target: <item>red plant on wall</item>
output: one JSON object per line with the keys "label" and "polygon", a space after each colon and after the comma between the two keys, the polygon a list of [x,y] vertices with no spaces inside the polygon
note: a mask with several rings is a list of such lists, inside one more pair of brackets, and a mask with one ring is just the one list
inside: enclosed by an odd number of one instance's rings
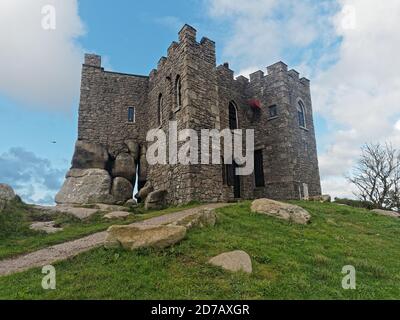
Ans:
{"label": "red plant on wall", "polygon": [[253,122],[259,119],[260,118],[261,110],[261,104],[260,100],[256,99],[252,99],[248,101],[248,106],[250,107],[248,110],[247,114],[250,121]]}
{"label": "red plant on wall", "polygon": [[248,101],[248,105],[254,110],[261,110],[261,104],[260,100],[256,99],[252,99]]}

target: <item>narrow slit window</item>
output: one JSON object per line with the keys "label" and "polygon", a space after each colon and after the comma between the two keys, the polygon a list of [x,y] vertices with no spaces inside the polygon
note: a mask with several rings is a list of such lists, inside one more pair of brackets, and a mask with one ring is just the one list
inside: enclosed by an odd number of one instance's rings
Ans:
{"label": "narrow slit window", "polygon": [[179,109],[182,105],[182,89],[181,80],[180,76],[177,76],[176,83],[176,96],[177,108]]}
{"label": "narrow slit window", "polygon": [[135,122],[135,108],[133,107],[128,107],[128,122],[133,123]]}
{"label": "narrow slit window", "polygon": [[158,104],[158,125],[161,125],[162,123],[162,119],[163,105],[164,103],[162,94],[159,95]]}

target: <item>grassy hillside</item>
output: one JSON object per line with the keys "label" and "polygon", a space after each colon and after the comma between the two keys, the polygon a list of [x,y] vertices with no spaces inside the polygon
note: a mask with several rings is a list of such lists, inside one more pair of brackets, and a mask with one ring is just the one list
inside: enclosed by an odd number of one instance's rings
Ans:
{"label": "grassy hillside", "polygon": [[[197,206],[198,204],[195,203],[179,207],[173,207],[160,211],[149,211],[144,214],[136,214],[125,219],[111,221],[104,219],[102,213],[95,214],[89,218],[82,220],[70,215],[62,214],[51,214],[38,210],[33,207],[18,201],[14,201],[8,205],[6,209],[0,213],[0,259],[9,258],[21,254],[33,251],[53,245],[80,238],[93,233],[106,230],[110,226],[114,224],[127,224],[156,216]],[[30,230],[30,223],[38,221],[55,221],[57,225],[63,228],[63,231],[55,234],[48,234],[41,232]],[[143,212],[142,208],[132,209],[132,213],[139,212]]]}
{"label": "grassy hillside", "polygon": [[[134,252],[114,250],[97,249],[56,265],[57,275],[57,290],[45,292],[41,287],[42,274],[40,269],[0,278],[0,299],[28,298],[39,299],[400,299],[400,220],[375,215],[365,210],[329,204],[306,202],[295,202],[308,210],[313,215],[312,224],[307,226],[295,225],[264,216],[250,213],[248,202],[217,210],[220,217],[218,224],[212,228],[192,230],[181,244],[163,251],[142,250]],[[243,250],[251,255],[253,263],[253,274],[234,274],[206,264],[210,258],[222,252],[238,249]],[[344,265],[353,265],[357,272],[357,290],[344,290],[341,286],[342,277],[341,270]]]}

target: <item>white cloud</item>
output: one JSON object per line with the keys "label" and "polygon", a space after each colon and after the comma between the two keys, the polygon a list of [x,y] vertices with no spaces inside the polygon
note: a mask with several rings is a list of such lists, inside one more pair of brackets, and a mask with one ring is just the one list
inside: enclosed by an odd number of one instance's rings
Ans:
{"label": "white cloud", "polygon": [[398,120],[395,125],[395,129],[399,131],[400,131],[400,120]]}
{"label": "white cloud", "polygon": [[344,198],[354,198],[354,192],[356,192],[356,188],[347,181],[344,177],[339,176],[337,177],[333,177],[324,179],[324,177],[321,181],[322,185],[322,192],[325,194],[329,194],[333,196],[333,197]]}
{"label": "white cloud", "polygon": [[31,203],[45,204],[54,203],[54,198],[55,194],[60,188],[64,178],[65,168],[60,169],[55,167],[48,159],[40,158],[35,154],[22,148],[12,148],[8,151],[0,154],[0,181],[11,185],[16,191],[26,202]]}
{"label": "white cloud", "polygon": [[[69,108],[79,94],[80,72],[83,50],[76,42],[76,39],[84,33],[83,26],[78,14],[78,7],[77,0],[0,0],[0,41],[1,45],[0,56],[0,94],[30,106],[64,109]],[[56,10],[56,30],[43,30],[42,25],[42,20],[45,16],[41,13],[44,5],[53,5]]]}
{"label": "white cloud", "polygon": [[341,131],[334,133],[331,139],[331,144],[326,153],[320,155],[321,176],[338,175],[349,170],[359,153],[359,146],[367,142],[390,141],[396,146],[400,147],[400,133],[395,130],[394,122],[400,112],[400,62],[396,54],[400,49],[400,22],[398,18],[400,14],[400,2],[393,0],[378,2],[370,0],[341,0],[340,3],[345,10],[352,8],[355,15],[354,28],[348,28],[346,23],[342,23],[346,20],[341,11],[334,19],[337,35],[343,37],[337,63],[325,71],[316,71],[316,75],[313,81],[314,103],[315,109],[328,120],[345,129],[346,135]]}
{"label": "white cloud", "polygon": [[[302,1],[290,0],[283,1],[275,0],[257,0],[241,1],[219,0],[208,0],[209,6],[209,14],[214,18],[219,20],[224,19],[231,24],[231,33],[227,38],[222,54],[237,68],[241,70],[247,70],[252,66],[263,66],[267,63],[271,64],[280,60],[284,52],[289,53],[294,49],[300,49],[309,46],[322,35],[318,33],[321,28],[328,28],[325,18],[326,14],[331,8],[331,1],[320,1],[317,7],[311,0]],[[244,71],[240,71],[239,74],[244,74]],[[326,41],[328,39],[319,39]]]}
{"label": "white cloud", "polygon": [[210,0],[210,16],[220,19],[226,19],[232,26],[232,32],[223,50],[224,58],[229,59],[245,73],[254,69],[254,66],[264,67],[268,64],[287,57],[296,62],[286,61],[297,64],[298,71],[311,78],[314,111],[324,118],[329,125],[329,130],[323,138],[325,143],[324,152],[320,154],[320,167],[324,192],[337,196],[352,195],[352,188],[342,176],[351,169],[360,152],[360,146],[366,142],[391,141],[394,146],[400,147],[400,120],[396,123],[400,113],[400,60],[397,56],[400,51],[400,2],[396,0],[375,1],[366,0],[308,1],[249,0],[245,3],[222,0]]}

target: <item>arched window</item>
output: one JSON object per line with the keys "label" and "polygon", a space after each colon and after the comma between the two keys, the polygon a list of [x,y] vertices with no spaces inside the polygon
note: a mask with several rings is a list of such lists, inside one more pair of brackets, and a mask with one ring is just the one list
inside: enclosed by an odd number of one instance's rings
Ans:
{"label": "arched window", "polygon": [[157,112],[158,116],[158,125],[161,125],[162,123],[162,119],[163,103],[163,98],[162,94],[160,94],[158,100],[158,108]]}
{"label": "arched window", "polygon": [[239,126],[238,125],[237,108],[234,102],[230,102],[229,105],[229,128],[232,130],[238,129]]}
{"label": "arched window", "polygon": [[306,128],[305,112],[305,108],[303,103],[300,99],[297,104],[298,122],[300,127],[305,128]]}
{"label": "arched window", "polygon": [[177,108],[179,109],[182,105],[182,92],[181,79],[179,75],[178,75],[176,79],[175,87],[176,93],[176,100]]}

